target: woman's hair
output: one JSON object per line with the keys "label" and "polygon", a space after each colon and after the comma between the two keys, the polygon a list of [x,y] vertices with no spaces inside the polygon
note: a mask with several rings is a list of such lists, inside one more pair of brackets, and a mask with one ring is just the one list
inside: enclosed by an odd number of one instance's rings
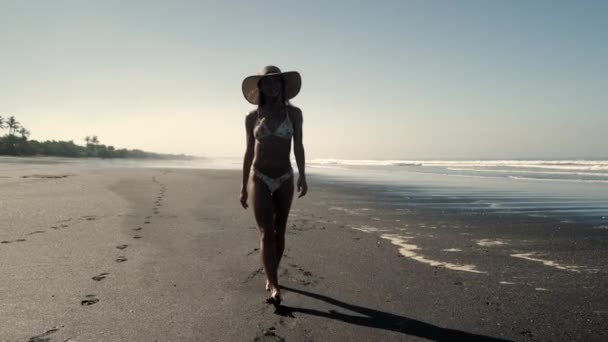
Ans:
{"label": "woman's hair", "polygon": [[[258,79],[258,84],[257,84],[259,96],[258,109],[264,106],[264,105],[266,101],[264,94],[261,90],[260,85],[260,81],[261,83],[262,79],[261,77],[259,81]],[[289,99],[285,99],[285,84],[282,78],[280,78],[281,88],[281,93],[280,95],[283,99],[283,103],[288,106],[290,105]]]}

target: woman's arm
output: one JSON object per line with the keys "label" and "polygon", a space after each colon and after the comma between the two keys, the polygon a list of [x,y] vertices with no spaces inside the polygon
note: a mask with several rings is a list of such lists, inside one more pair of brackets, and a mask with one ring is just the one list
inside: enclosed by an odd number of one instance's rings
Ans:
{"label": "woman's arm", "polygon": [[303,197],[307,192],[308,188],[306,180],[305,169],[305,153],[303,143],[303,134],[302,130],[303,122],[303,118],[302,111],[296,107],[292,107],[294,126],[294,153],[296,160],[299,175],[297,183],[297,190],[299,193],[299,197]]}
{"label": "woman's arm", "polygon": [[250,171],[254,156],[254,149],[255,141],[253,133],[253,129],[254,123],[252,120],[254,117],[251,113],[246,116],[245,124],[246,128],[246,149],[243,162],[243,177],[242,181],[241,194],[240,198],[241,204],[245,210],[248,206],[247,201],[248,197],[248,193],[247,189]]}

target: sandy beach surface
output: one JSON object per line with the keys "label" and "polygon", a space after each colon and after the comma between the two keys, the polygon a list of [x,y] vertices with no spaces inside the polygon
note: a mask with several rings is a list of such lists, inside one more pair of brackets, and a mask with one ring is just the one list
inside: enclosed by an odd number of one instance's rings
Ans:
{"label": "sandy beach surface", "polygon": [[608,232],[579,225],[531,217],[478,215],[396,206],[366,196],[365,188],[337,186],[311,176],[309,196],[295,200],[288,225],[286,254],[279,271],[285,305],[278,309],[265,304],[264,277],[259,260],[257,234],[251,209],[243,210],[238,201],[241,175],[239,171],[135,168],[79,167],[63,163],[34,164],[10,163],[0,169],[0,341],[408,341],[425,340],[608,341]]}

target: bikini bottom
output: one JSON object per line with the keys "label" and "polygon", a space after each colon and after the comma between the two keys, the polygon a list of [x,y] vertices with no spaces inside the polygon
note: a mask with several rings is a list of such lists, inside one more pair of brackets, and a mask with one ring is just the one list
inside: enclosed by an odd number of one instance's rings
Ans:
{"label": "bikini bottom", "polygon": [[257,169],[253,168],[255,176],[256,176],[265,183],[269,190],[271,195],[278,189],[279,189],[283,182],[292,178],[293,176],[293,170],[290,170],[286,173],[276,178],[270,177],[261,172]]}

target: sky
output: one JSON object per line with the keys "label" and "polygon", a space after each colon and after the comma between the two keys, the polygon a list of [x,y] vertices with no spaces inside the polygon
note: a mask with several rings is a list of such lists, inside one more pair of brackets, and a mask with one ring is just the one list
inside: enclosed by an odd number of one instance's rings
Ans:
{"label": "sky", "polygon": [[157,152],[236,157],[245,153],[245,113],[255,108],[241,94],[241,81],[269,64],[302,73],[302,92],[291,101],[304,113],[304,144],[308,158],[380,159],[509,159],[608,158],[606,135],[608,119],[608,1],[370,1],[87,1],[40,1],[0,0],[0,116],[14,115],[31,133],[32,140],[72,140],[83,145],[86,135],[97,135],[103,144]]}

